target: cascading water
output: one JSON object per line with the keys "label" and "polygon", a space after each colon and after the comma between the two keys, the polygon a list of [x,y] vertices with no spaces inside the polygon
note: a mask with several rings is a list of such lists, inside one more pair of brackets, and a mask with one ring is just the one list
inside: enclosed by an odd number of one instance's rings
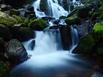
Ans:
{"label": "cascading water", "polygon": [[[42,52],[42,54],[46,52],[46,53],[49,52],[58,51],[57,42],[59,43],[58,45],[60,50],[61,48],[62,50],[60,35],[58,36],[59,38],[57,39],[57,36],[55,39],[54,37],[58,35],[54,35],[52,31],[51,33],[49,29],[49,32],[46,31],[46,32],[41,31],[40,33],[40,31],[36,32],[36,36],[35,40],[36,44],[34,50],[30,51],[32,50],[26,48],[28,48],[28,44],[29,46],[31,41],[24,43],[24,45],[28,52],[29,53],[36,53],[34,54],[38,53],[41,54]],[[60,2],[57,0],[47,0],[47,3],[49,10],[46,11],[50,11],[51,17],[58,19],[59,19],[60,16],[67,16],[68,14],[68,12],[59,4],[63,2],[63,0],[60,0]],[[71,48],[69,51],[71,54],[72,52],[76,47],[78,42],[78,33],[76,29],[72,27],[71,28],[71,34],[72,42]],[[33,3],[34,9],[34,10],[36,14],[37,17],[43,17],[47,16],[44,11],[43,13],[40,8],[40,6],[41,0],[37,0]],[[63,25],[63,24],[65,25],[67,24],[63,21],[65,20],[60,20],[60,21],[59,23]],[[78,3],[78,1],[74,0],[70,2],[74,3]],[[49,24],[51,24],[50,26],[54,25],[53,24],[50,20]],[[56,30],[57,29],[53,30],[56,31]],[[60,32],[57,33],[60,34]]]}
{"label": "cascading water", "polygon": [[29,55],[33,55],[44,54],[58,51],[61,49],[62,49],[61,44],[60,33],[58,29],[56,30],[55,30],[49,29],[51,30],[41,31],[36,31],[35,45],[35,46],[32,51],[30,48],[30,44],[31,44],[33,39],[32,39],[28,41],[23,43],[24,45],[24,46],[28,52]]}
{"label": "cascading water", "polygon": [[64,8],[63,7],[59,5],[58,0],[53,0],[55,1],[51,0],[47,0],[49,8],[52,10],[52,17],[59,19],[60,16],[67,16],[68,14],[68,12],[64,10]]}
{"label": "cascading water", "polygon": [[39,18],[47,16],[45,14],[45,13],[40,10],[40,1],[42,0],[38,0],[33,3],[34,9],[35,12],[37,17]]}
{"label": "cascading water", "polygon": [[72,43],[71,48],[69,52],[72,53],[73,50],[77,47],[79,40],[78,33],[77,29],[72,26],[71,27],[71,31]]}
{"label": "cascading water", "polygon": [[[64,10],[64,8],[63,7],[59,5],[58,0],[47,0],[47,3],[49,4],[47,4],[49,8],[49,10],[48,10],[50,14],[47,14],[53,17],[54,18],[59,19],[60,16],[67,16],[68,14],[68,12]],[[38,1],[35,1],[33,5],[34,7],[35,12],[37,17],[45,17],[46,16],[45,13],[40,11],[40,4],[41,0],[36,0]]]}
{"label": "cascading water", "polygon": [[[32,56],[30,59],[16,67],[11,71],[11,77],[82,77],[87,76],[91,77],[91,74],[90,67],[88,70],[86,63],[82,60],[74,57],[73,55],[69,54],[70,53],[74,50],[78,43],[78,33],[76,29],[72,25],[71,27],[71,34],[72,42],[71,49],[68,51],[66,51],[62,50],[61,40],[60,38],[60,34],[59,30],[55,30],[55,29],[51,31],[51,30],[40,31],[36,31],[36,38],[34,39],[32,39],[24,43],[23,43],[29,55],[33,55]],[[61,16],[67,16],[68,14],[68,12],[64,10],[63,5],[63,0],[56,0],[47,0],[48,5],[50,13],[51,14],[46,15],[45,12],[41,11],[40,4],[41,0],[36,0],[33,4],[35,13],[38,18],[44,17],[49,15],[57,19]],[[30,46],[33,40],[35,40],[35,45],[32,51],[30,47]],[[73,5],[75,4],[76,0],[72,0],[74,4]],[[96,77],[96,73],[95,75],[94,73],[92,77]],[[86,70],[88,71],[89,69],[90,73],[87,73]],[[50,22],[51,26],[54,24]],[[102,77],[101,74],[100,76]],[[60,4],[58,3],[62,3]]]}
{"label": "cascading water", "polygon": [[[80,0],[77,1],[77,0],[72,0],[71,2],[70,0],[66,0],[67,3],[65,3],[65,0],[63,4],[63,0],[46,0],[46,2],[47,4],[44,4],[47,5],[48,9],[45,10],[45,11],[48,11],[48,14],[45,13],[44,11],[41,10],[41,8],[40,8],[40,4],[42,1],[41,0],[36,0],[33,4],[34,7],[34,11],[35,11],[36,15],[38,18],[45,17],[45,16],[50,16],[56,19],[59,19],[59,17],[61,17],[61,16],[67,16],[70,13],[70,9],[72,8],[70,6],[73,6],[74,8],[78,6],[83,6],[83,5]],[[66,10],[64,9],[64,4],[66,6],[66,8],[69,8]],[[66,5],[65,4],[66,4]]]}

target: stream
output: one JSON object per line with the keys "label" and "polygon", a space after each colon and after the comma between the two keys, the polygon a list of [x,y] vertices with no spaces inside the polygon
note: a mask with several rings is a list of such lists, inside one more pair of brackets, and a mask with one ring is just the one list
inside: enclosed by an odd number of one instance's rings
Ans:
{"label": "stream", "polygon": [[[59,29],[54,29],[43,31],[36,31],[35,46],[32,51],[32,49],[30,49],[31,42],[35,39],[31,39],[28,41],[23,43],[23,44],[31,58],[24,62],[14,67],[11,72],[11,77],[103,77],[103,75],[98,71],[97,71],[93,68],[93,64],[89,63],[89,62],[78,55],[77,54],[73,54],[72,52],[76,47],[78,45],[79,39],[78,33],[77,29],[72,26],[71,27],[71,36],[72,42],[71,46],[69,50],[63,50],[62,46],[60,33]],[[50,16],[56,19],[59,19],[60,16],[67,16],[69,14],[70,10],[65,10],[62,3],[63,0],[46,0],[49,8],[47,11],[50,11],[49,14],[47,14],[40,9],[40,4],[41,0],[35,0],[33,4],[35,13],[38,18],[49,16]],[[71,0],[71,3],[74,4],[74,7],[79,6],[77,5],[83,6],[83,4],[79,1],[81,0]],[[68,7],[70,8],[69,5]],[[66,0],[68,1],[70,0]]]}

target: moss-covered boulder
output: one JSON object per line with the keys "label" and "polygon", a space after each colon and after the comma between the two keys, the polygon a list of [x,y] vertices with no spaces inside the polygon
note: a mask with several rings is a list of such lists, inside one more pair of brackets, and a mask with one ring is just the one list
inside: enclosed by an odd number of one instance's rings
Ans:
{"label": "moss-covered boulder", "polygon": [[17,22],[16,19],[3,12],[0,11],[0,24],[3,24],[7,26],[12,26]]}
{"label": "moss-covered boulder", "polygon": [[95,45],[95,41],[92,36],[93,35],[89,34],[88,35],[84,37],[81,39],[80,40],[78,47],[77,46],[76,52],[82,54],[87,55],[89,55],[94,52],[91,52],[94,45]]}
{"label": "moss-covered boulder", "polygon": [[67,24],[67,25],[80,24],[80,19],[75,16],[76,17],[72,16],[67,18],[66,17],[65,21]]}
{"label": "moss-covered boulder", "polygon": [[93,28],[93,31],[86,36],[80,39],[80,41],[78,47],[76,48],[76,52],[82,54],[86,56],[93,57],[101,59],[103,59],[99,57],[103,56],[103,24],[99,23],[96,23]]}
{"label": "moss-covered boulder", "polygon": [[46,21],[42,19],[35,19],[29,23],[29,27],[34,30],[42,30],[46,28],[47,26],[47,21]]}
{"label": "moss-covered boulder", "polygon": [[94,38],[96,42],[100,39],[103,38],[103,24],[101,23],[96,23],[93,28],[93,33],[92,31],[93,38]]}

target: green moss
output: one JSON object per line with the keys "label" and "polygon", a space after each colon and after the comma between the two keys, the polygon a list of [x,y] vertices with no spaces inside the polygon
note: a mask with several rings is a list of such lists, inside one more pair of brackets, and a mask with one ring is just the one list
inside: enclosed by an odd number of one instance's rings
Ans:
{"label": "green moss", "polygon": [[67,24],[68,25],[79,24],[80,21],[79,20],[76,16],[72,16],[67,18],[66,17],[65,21]]}
{"label": "green moss", "polygon": [[15,20],[16,18],[16,24],[24,23],[24,22],[26,18],[21,16],[14,15],[12,16]]}
{"label": "green moss", "polygon": [[99,23],[96,23],[93,28],[94,32],[102,31],[103,29],[103,24]]}
{"label": "green moss", "polygon": [[11,18],[8,14],[1,12],[0,13],[0,24],[5,24],[3,25],[11,26],[15,24],[16,22],[16,18],[15,20],[12,16]]}
{"label": "green moss", "polygon": [[47,21],[46,21],[42,19],[35,19],[31,21],[30,20],[29,26],[31,29],[36,30],[42,30],[47,27]]}
{"label": "green moss", "polygon": [[9,26],[13,26],[16,22],[17,21],[13,18],[0,17],[0,24],[3,24]]}
{"label": "green moss", "polygon": [[81,39],[77,50],[78,50],[78,52],[85,54],[85,55],[91,53],[92,48],[95,44],[95,42],[92,36],[93,35],[88,34],[88,35]]}

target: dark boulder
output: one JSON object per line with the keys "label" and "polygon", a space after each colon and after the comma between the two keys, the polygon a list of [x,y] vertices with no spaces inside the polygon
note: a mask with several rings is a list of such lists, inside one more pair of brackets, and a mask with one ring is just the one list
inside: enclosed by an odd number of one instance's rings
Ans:
{"label": "dark boulder", "polygon": [[36,17],[34,10],[34,7],[30,5],[26,5],[28,6],[25,6],[25,15],[23,16],[28,17],[29,15],[29,18],[32,14],[32,18],[35,17]]}
{"label": "dark boulder", "polygon": [[86,18],[90,16],[90,14],[89,14],[91,10],[91,8],[89,7],[84,7],[79,9],[78,8],[77,16],[80,18]]}
{"label": "dark boulder", "polygon": [[5,41],[9,41],[12,37],[12,33],[11,35],[9,28],[4,25],[0,24],[0,37],[2,37]]}
{"label": "dark boulder", "polygon": [[64,50],[69,50],[71,45],[71,30],[69,26],[64,26],[64,25],[60,27],[60,31],[62,44]]}
{"label": "dark boulder", "polygon": [[7,49],[7,50],[6,54],[5,54],[7,58],[11,63],[15,65],[16,64],[20,63],[28,59],[28,55],[24,47],[21,42],[15,39],[13,39],[9,41],[6,49]]}
{"label": "dark boulder", "polygon": [[16,25],[12,27],[11,26],[10,30],[13,36],[13,38],[17,39],[22,42],[24,41],[28,41],[30,39],[35,37],[35,34],[33,30],[27,27],[16,26]]}
{"label": "dark boulder", "polygon": [[34,10],[34,7],[30,5],[27,5],[23,8],[18,9],[18,11],[19,11],[21,16],[34,18],[35,17],[36,17]]}

